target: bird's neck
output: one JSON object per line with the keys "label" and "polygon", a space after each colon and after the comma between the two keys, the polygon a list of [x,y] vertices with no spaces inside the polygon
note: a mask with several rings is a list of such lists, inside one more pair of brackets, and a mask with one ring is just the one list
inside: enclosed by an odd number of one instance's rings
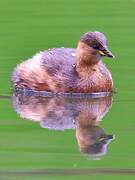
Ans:
{"label": "bird's neck", "polygon": [[98,66],[98,64],[100,61],[101,60],[97,59],[95,54],[92,54],[90,47],[86,44],[82,42],[79,42],[77,48],[76,56],[77,58],[76,66],[76,70],[80,76],[83,76],[90,73],[91,72],[96,70]]}

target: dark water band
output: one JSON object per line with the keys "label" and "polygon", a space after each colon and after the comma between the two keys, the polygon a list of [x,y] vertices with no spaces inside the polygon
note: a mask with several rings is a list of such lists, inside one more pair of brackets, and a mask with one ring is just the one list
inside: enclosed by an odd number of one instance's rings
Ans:
{"label": "dark water band", "polygon": [[12,176],[23,176],[32,175],[36,176],[41,175],[60,176],[64,176],[79,175],[87,176],[94,175],[121,175],[125,176],[126,175],[130,175],[134,176],[135,174],[135,169],[129,168],[130,169],[118,168],[104,168],[88,169],[83,169],[79,168],[81,169],[39,169],[38,171],[38,169],[27,171],[23,170],[9,171],[0,171],[0,175],[7,176],[11,175]]}
{"label": "dark water band", "polygon": [[35,96],[50,97],[58,96],[61,97],[82,97],[80,98],[84,97],[97,98],[108,96],[112,96],[114,94],[111,92],[102,92],[86,93],[56,93],[44,91],[34,91],[29,89],[19,88],[15,88],[14,91],[15,93],[19,93],[27,96]]}

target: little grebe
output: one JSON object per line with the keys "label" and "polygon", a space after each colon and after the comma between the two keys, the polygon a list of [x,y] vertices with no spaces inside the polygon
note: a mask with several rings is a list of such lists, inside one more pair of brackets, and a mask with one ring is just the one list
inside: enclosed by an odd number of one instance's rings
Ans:
{"label": "little grebe", "polygon": [[108,50],[107,44],[107,40],[104,34],[100,32],[94,31],[96,32],[87,32],[81,37],[77,47],[77,49],[71,48],[56,48],[50,49],[46,51],[41,52],[35,55],[33,58],[23,62],[14,69],[12,80],[15,88],[24,88],[39,91],[49,91],[54,93],[65,92],[78,92],[82,93],[103,92],[113,92],[113,83],[112,79],[111,74],[104,64],[101,59],[103,57],[109,57],[114,58],[113,54]]}

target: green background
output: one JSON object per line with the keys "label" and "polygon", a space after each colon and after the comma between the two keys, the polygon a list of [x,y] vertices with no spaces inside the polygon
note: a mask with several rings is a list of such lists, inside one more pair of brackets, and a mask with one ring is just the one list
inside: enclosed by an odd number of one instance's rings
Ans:
{"label": "green background", "polygon": [[[108,155],[104,157],[99,161],[89,161],[79,153],[75,137],[75,130],[67,130],[63,132],[57,131],[51,131],[40,128],[38,124],[23,120],[15,112],[12,107],[12,103],[10,99],[0,99],[0,173],[1,179],[45,179],[83,179],[83,175],[77,176],[54,176],[33,175],[21,174],[17,175],[11,174],[1,173],[1,171],[27,171],[35,169],[40,169],[83,168],[107,168],[126,169],[135,167],[135,145],[134,141],[135,137],[135,113],[134,109],[135,105],[135,53],[134,49],[135,35],[135,0],[5,0],[0,2],[0,95],[12,95],[12,90],[11,79],[13,68],[22,61],[29,58],[41,50],[53,47],[76,47],[78,40],[82,34],[88,31],[98,30],[105,33],[108,38],[110,50],[115,54],[116,60],[106,59],[104,61],[112,73],[116,90],[117,92],[114,98],[113,107],[101,123],[101,126],[109,133],[115,134],[116,138],[109,146],[109,150]],[[97,175],[93,174],[91,178],[111,179],[118,178],[129,179],[134,179],[133,176],[117,174],[111,175]],[[90,177],[86,175],[84,179],[89,179]]]}

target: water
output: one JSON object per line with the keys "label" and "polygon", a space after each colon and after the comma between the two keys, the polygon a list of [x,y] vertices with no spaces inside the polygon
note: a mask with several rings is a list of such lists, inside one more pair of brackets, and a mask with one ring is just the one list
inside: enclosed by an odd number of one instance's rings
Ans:
{"label": "water", "polygon": [[[21,177],[38,178],[44,176],[50,179],[51,177],[68,179],[69,176],[76,178],[83,177],[87,178],[90,176],[100,176],[107,175],[104,177],[122,176],[131,178],[135,175],[134,166],[134,149],[133,140],[135,135],[134,130],[134,120],[131,118],[129,119],[131,112],[134,113],[132,104],[135,103],[130,101],[125,103],[119,99],[117,99],[117,95],[111,96],[93,98],[83,97],[42,97],[16,93],[12,97],[1,97],[1,111],[2,119],[0,122],[0,133],[1,141],[0,156],[1,161],[0,164],[0,176],[6,179],[11,178],[15,176],[21,178]],[[118,119],[117,114],[121,114],[121,118]],[[129,112],[125,110],[128,105]]]}

